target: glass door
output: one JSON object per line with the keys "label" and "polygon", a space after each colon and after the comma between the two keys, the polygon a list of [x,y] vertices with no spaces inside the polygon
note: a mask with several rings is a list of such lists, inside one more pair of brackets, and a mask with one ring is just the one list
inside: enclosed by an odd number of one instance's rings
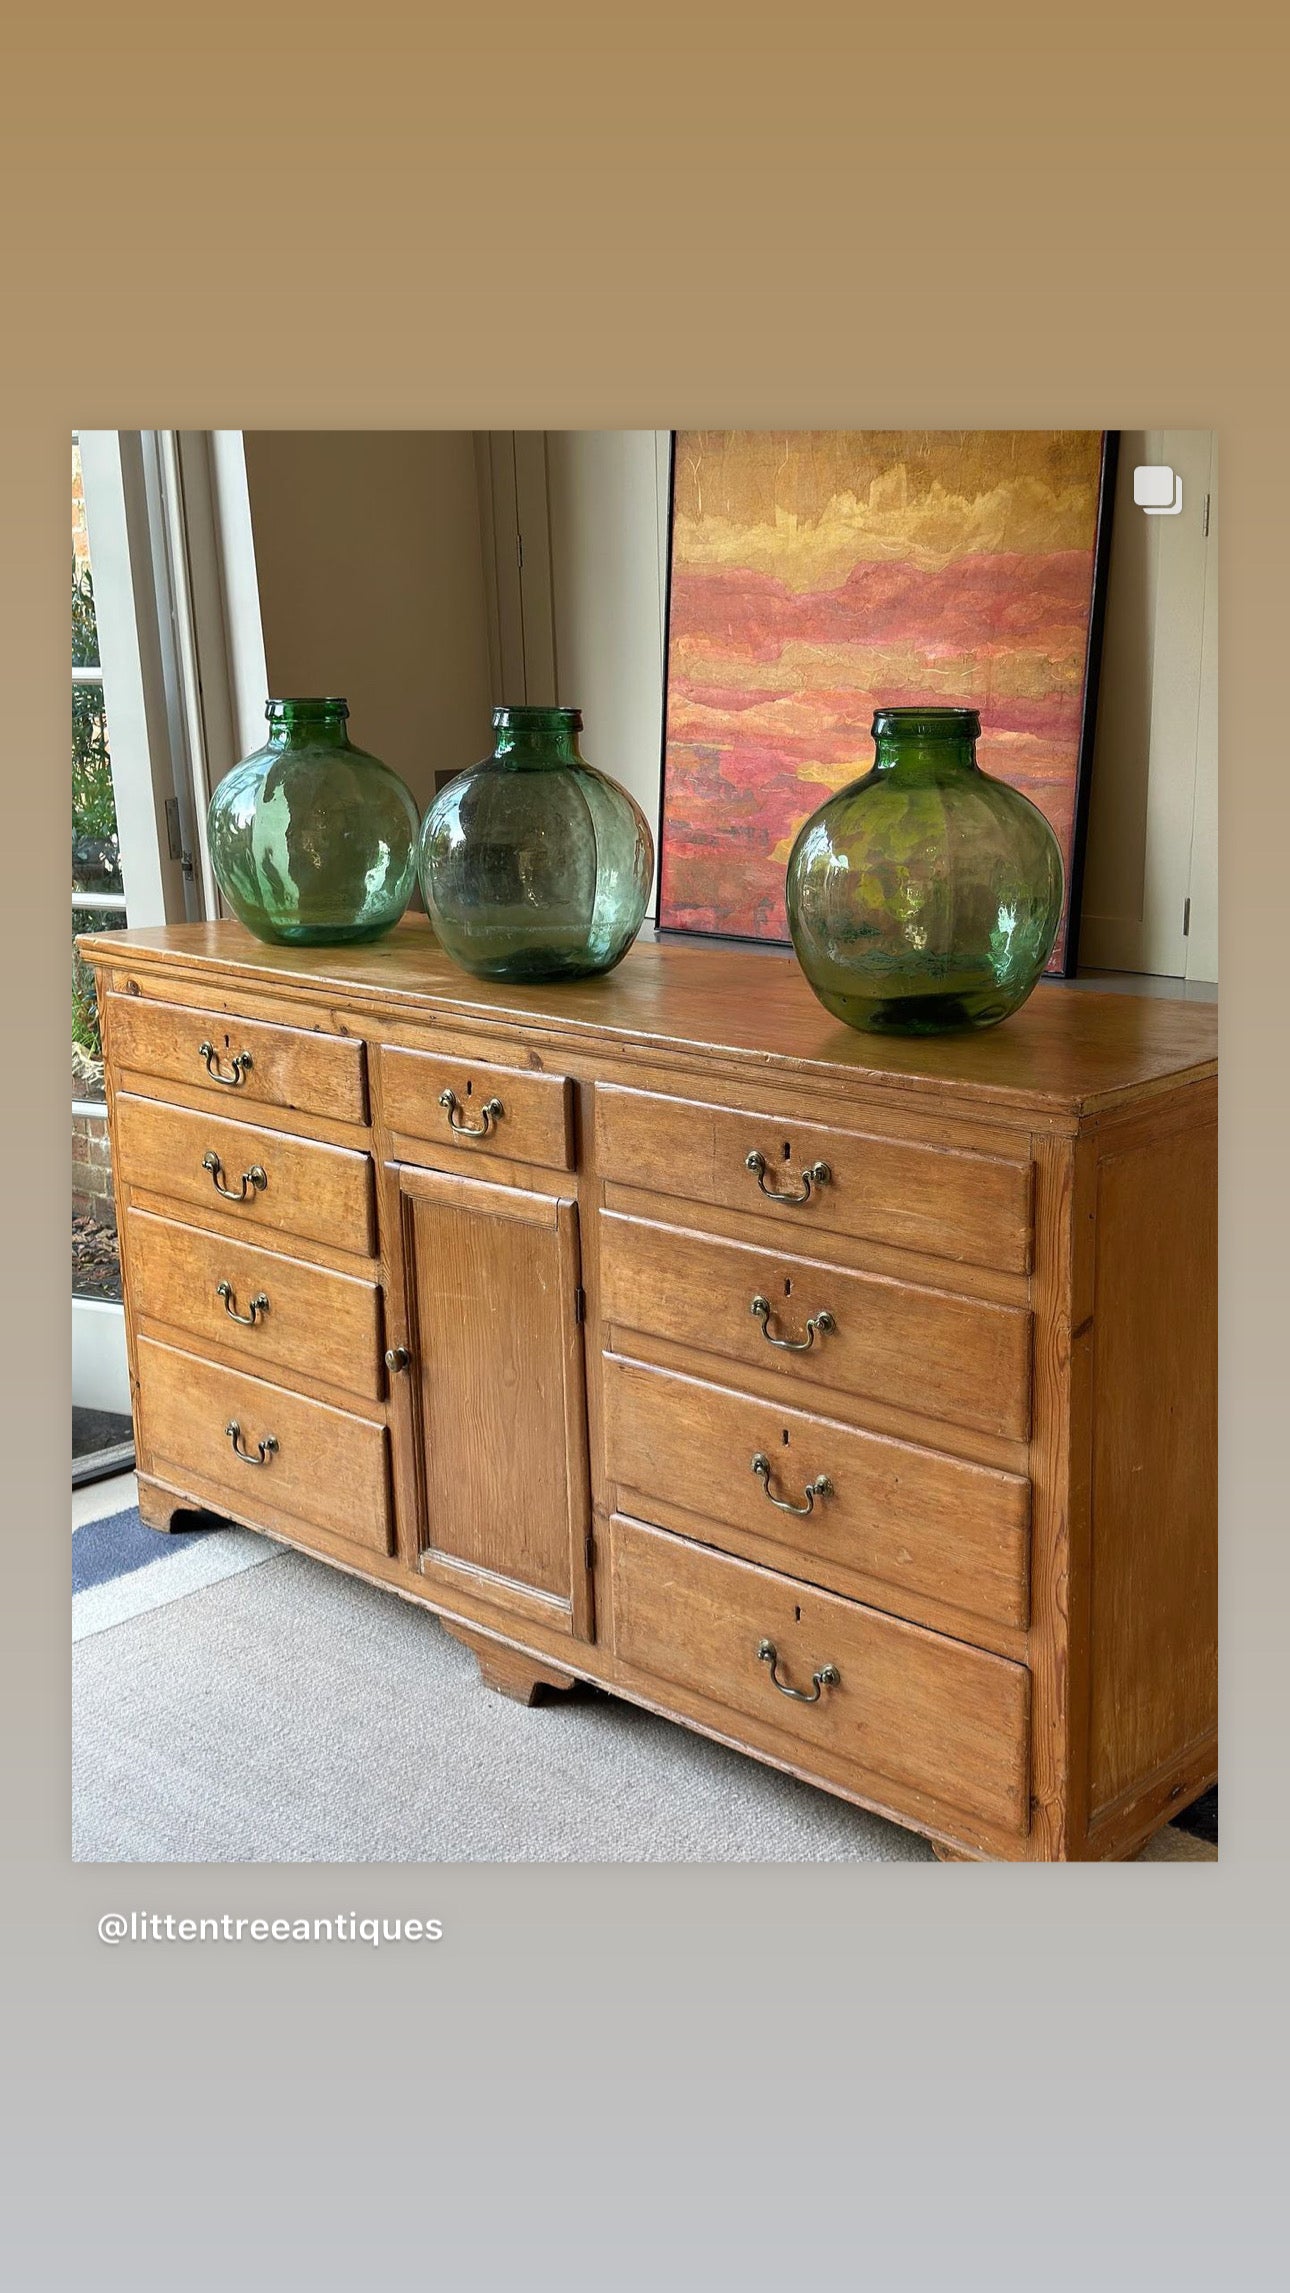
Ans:
{"label": "glass door", "polygon": [[127,917],[107,720],[79,437],[72,437],[72,863],[71,1036],[73,1377],[72,1440],[73,1484],[133,1465],[133,1441],[125,1357],[121,1278],[94,976],[75,948],[76,933],[124,928]]}

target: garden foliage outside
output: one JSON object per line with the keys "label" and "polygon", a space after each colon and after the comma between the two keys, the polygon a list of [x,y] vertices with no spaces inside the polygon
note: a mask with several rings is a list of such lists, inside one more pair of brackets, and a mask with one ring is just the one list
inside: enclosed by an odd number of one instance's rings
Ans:
{"label": "garden foliage outside", "polygon": [[[77,890],[119,893],[122,888],[116,815],[101,684],[72,684],[72,847],[73,885]],[[72,590],[73,667],[97,667],[99,658],[92,578],[88,565],[78,565],[74,554]],[[73,945],[72,962],[72,1040],[90,1059],[102,1058],[93,975]],[[73,910],[73,933],[113,927],[123,920],[117,912]]]}

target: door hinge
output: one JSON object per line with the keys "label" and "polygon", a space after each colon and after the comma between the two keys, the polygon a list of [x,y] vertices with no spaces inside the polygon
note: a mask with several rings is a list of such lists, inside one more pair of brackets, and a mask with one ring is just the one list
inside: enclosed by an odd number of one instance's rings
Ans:
{"label": "door hinge", "polygon": [[517,570],[522,572],[524,560],[522,533],[517,531],[516,538]]}
{"label": "door hinge", "polygon": [[1184,903],[1182,934],[1185,937],[1189,936],[1191,900],[1187,898]]}
{"label": "door hinge", "polygon": [[593,1568],[595,1563],[596,1551],[594,1535],[588,1532],[585,1541],[585,1564],[589,1570]]}
{"label": "door hinge", "polygon": [[1203,520],[1203,538],[1207,538],[1210,531],[1210,513],[1211,497],[1207,491],[1204,499]]}
{"label": "door hinge", "polygon": [[575,1287],[574,1299],[575,1323],[580,1325],[586,1322],[586,1296],[584,1287],[580,1284]]}

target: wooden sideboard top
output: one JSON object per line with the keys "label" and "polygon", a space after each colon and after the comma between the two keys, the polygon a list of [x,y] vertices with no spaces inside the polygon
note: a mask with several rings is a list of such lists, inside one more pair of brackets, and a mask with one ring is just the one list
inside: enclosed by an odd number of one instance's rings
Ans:
{"label": "wooden sideboard top", "polygon": [[816,1000],[790,951],[676,940],[641,941],[615,971],[599,979],[558,985],[512,986],[473,979],[443,955],[424,917],[409,917],[384,939],[358,947],[270,948],[232,920],[87,935],[80,946],[98,965],[205,975],[224,992],[239,979],[258,991],[311,989],[356,1007],[397,1011],[400,1017],[486,1018],[586,1044],[631,1044],[651,1053],[705,1052],[722,1061],[798,1077],[812,1073],[895,1091],[932,1087],[964,1100],[1058,1115],[1083,1115],[1165,1085],[1204,1078],[1217,1068],[1217,1010],[1212,1004],[1091,991],[1071,983],[1043,982],[1019,1013],[989,1031],[915,1039],[863,1035],[834,1020]]}

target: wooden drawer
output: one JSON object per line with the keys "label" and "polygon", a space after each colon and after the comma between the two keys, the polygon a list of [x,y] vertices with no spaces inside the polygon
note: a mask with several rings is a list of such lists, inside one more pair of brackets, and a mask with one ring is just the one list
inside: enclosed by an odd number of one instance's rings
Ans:
{"label": "wooden drawer", "polygon": [[[993,1434],[1023,1439],[1030,1429],[1030,1312],[878,1276],[863,1275],[794,1256],[613,1214],[601,1217],[601,1319],[614,1330],[645,1333],[781,1377],[799,1391],[843,1392]],[[781,1340],[804,1344],[809,1326],[825,1313],[833,1326],[817,1327],[807,1350],[788,1350]],[[754,1314],[753,1300],[770,1311]]]}
{"label": "wooden drawer", "polygon": [[[853,1771],[852,1789],[882,1800],[884,1782],[1013,1832],[1025,1832],[1029,1819],[1029,1674],[1023,1666],[615,1515],[610,1528],[613,1647],[619,1659],[653,1678],[670,1682],[730,1714],[732,1734],[745,1717],[783,1737],[808,1771],[815,1756]],[[831,1665],[838,1676],[809,1703],[779,1692],[760,1646],[773,1644],[776,1672],[785,1685],[809,1696],[818,1672]]]}
{"label": "wooden drawer", "polygon": [[[1031,1171],[1029,1162],[936,1148],[765,1114],[749,1113],[602,1084],[595,1091],[598,1167],[606,1179],[696,1202],[750,1212],[797,1236],[835,1232],[1006,1271],[1028,1272],[1031,1258]],[[805,1177],[823,1166],[828,1177]],[[749,1155],[762,1159],[750,1170]]]}
{"label": "wooden drawer", "polygon": [[1029,1482],[1021,1476],[994,1470],[612,1355],[605,1358],[603,1387],[609,1479],[633,1497],[629,1509],[655,1520],[654,1503],[699,1515],[712,1532],[690,1531],[708,1542],[845,1592],[855,1590],[839,1573],[876,1579],[897,1599],[920,1596],[1002,1624],[1024,1627],[1028,1620]]}
{"label": "wooden drawer", "polygon": [[[145,1471],[225,1496],[232,1510],[252,1516],[280,1512],[300,1522],[307,1542],[307,1525],[384,1554],[393,1550],[386,1427],[144,1338],[138,1346],[140,1452]],[[264,1464],[236,1455],[229,1425],[237,1425],[241,1447],[256,1461],[265,1442]]]}
{"label": "wooden drawer", "polygon": [[126,1216],[124,1238],[133,1313],[189,1333],[198,1340],[245,1356],[248,1368],[296,1372],[374,1400],[383,1392],[378,1290],[376,1285],[132,1208]]}
{"label": "wooden drawer", "polygon": [[210,1090],[237,1112],[259,1103],[360,1124],[368,1120],[364,1043],[327,1033],[114,994],[106,999],[112,1061],[115,1068]]}
{"label": "wooden drawer", "polygon": [[[371,1158],[365,1153],[298,1138],[200,1112],[169,1106],[126,1093],[115,1100],[114,1147],[118,1174],[127,1184],[220,1212],[252,1229],[294,1234],[362,1255],[371,1254],[373,1237],[373,1180]],[[244,1189],[239,1200],[220,1193],[216,1180],[226,1189]],[[219,1170],[206,1167],[206,1156],[218,1157]]]}
{"label": "wooden drawer", "polygon": [[454,1168],[468,1155],[511,1160],[542,1168],[563,1170],[574,1168],[571,1083],[567,1077],[528,1072],[447,1055],[383,1046],[379,1055],[384,1122],[391,1132],[424,1141],[443,1152],[442,1161]]}

